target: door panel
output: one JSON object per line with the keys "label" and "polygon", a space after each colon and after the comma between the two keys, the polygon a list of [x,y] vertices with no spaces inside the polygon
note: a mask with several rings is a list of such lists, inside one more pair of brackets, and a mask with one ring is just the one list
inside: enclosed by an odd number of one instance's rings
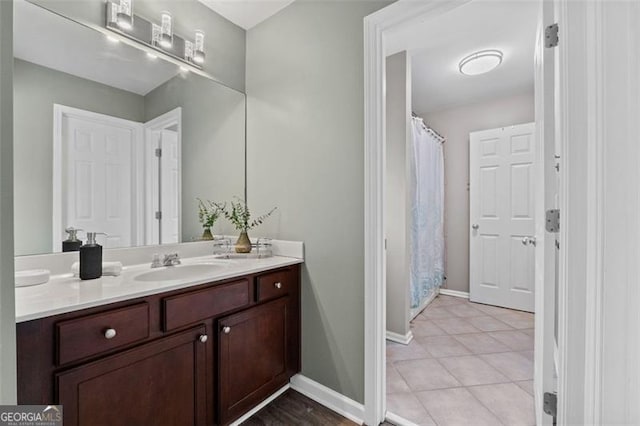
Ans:
{"label": "door panel", "polygon": [[63,162],[62,173],[62,182],[67,191],[63,191],[62,208],[62,229],[71,226],[89,231],[107,232],[105,247],[110,248],[131,246],[135,239],[133,229],[135,221],[132,214],[132,202],[134,191],[132,174],[134,158],[133,150],[136,140],[135,123],[131,122],[131,127],[127,128],[90,118],[64,115],[62,125]]}
{"label": "door panel", "polygon": [[523,245],[523,238],[535,236],[534,196],[535,124],[527,124],[470,133],[470,217],[472,226],[470,232],[470,297],[472,301],[527,311],[534,311],[534,244]]}

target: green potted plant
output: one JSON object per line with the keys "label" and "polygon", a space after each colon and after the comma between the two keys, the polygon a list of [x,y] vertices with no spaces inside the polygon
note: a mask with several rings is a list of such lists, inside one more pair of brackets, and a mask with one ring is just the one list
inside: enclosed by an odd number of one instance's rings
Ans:
{"label": "green potted plant", "polygon": [[221,205],[209,200],[204,201],[198,197],[198,214],[199,220],[204,229],[202,240],[213,240],[214,238],[211,229],[219,217],[224,213],[225,205]]}
{"label": "green potted plant", "polygon": [[237,201],[231,201],[229,209],[224,209],[225,216],[234,226],[240,233],[239,237],[235,246],[236,253],[250,253],[252,249],[251,242],[248,236],[248,231],[263,223],[278,207],[275,207],[267,213],[251,221],[251,214],[246,202],[238,197]]}

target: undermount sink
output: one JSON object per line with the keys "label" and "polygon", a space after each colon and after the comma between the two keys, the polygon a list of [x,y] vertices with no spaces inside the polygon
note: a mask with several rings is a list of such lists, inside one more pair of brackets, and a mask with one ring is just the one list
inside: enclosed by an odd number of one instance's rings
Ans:
{"label": "undermount sink", "polygon": [[194,264],[190,265],[183,265],[164,267],[140,274],[134,277],[134,280],[145,282],[170,281],[176,280],[191,279],[201,277],[219,271],[222,265],[202,264]]}

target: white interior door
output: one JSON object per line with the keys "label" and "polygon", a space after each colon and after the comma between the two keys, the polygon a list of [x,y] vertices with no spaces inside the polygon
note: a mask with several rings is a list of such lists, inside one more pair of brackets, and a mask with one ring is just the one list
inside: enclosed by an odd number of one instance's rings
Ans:
{"label": "white interior door", "polygon": [[135,150],[140,124],[75,109],[71,114],[62,113],[61,118],[61,154],[60,180],[63,187],[57,190],[61,192],[61,221],[56,228],[60,234],[57,241],[64,239],[64,228],[71,226],[89,231],[107,233],[105,248],[128,247],[135,243],[135,221],[133,205],[135,193]]}
{"label": "white interior door", "polygon": [[532,312],[534,311],[535,243],[535,123],[530,123],[470,133],[470,299],[475,302]]}

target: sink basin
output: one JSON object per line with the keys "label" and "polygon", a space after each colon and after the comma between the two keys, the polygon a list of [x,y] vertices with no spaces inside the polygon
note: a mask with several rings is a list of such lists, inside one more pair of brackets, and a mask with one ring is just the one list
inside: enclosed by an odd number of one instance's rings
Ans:
{"label": "sink basin", "polygon": [[140,274],[133,278],[137,281],[148,282],[168,281],[198,278],[204,276],[220,271],[221,265],[203,264],[193,264],[191,265],[181,265],[168,267],[164,267]]}

